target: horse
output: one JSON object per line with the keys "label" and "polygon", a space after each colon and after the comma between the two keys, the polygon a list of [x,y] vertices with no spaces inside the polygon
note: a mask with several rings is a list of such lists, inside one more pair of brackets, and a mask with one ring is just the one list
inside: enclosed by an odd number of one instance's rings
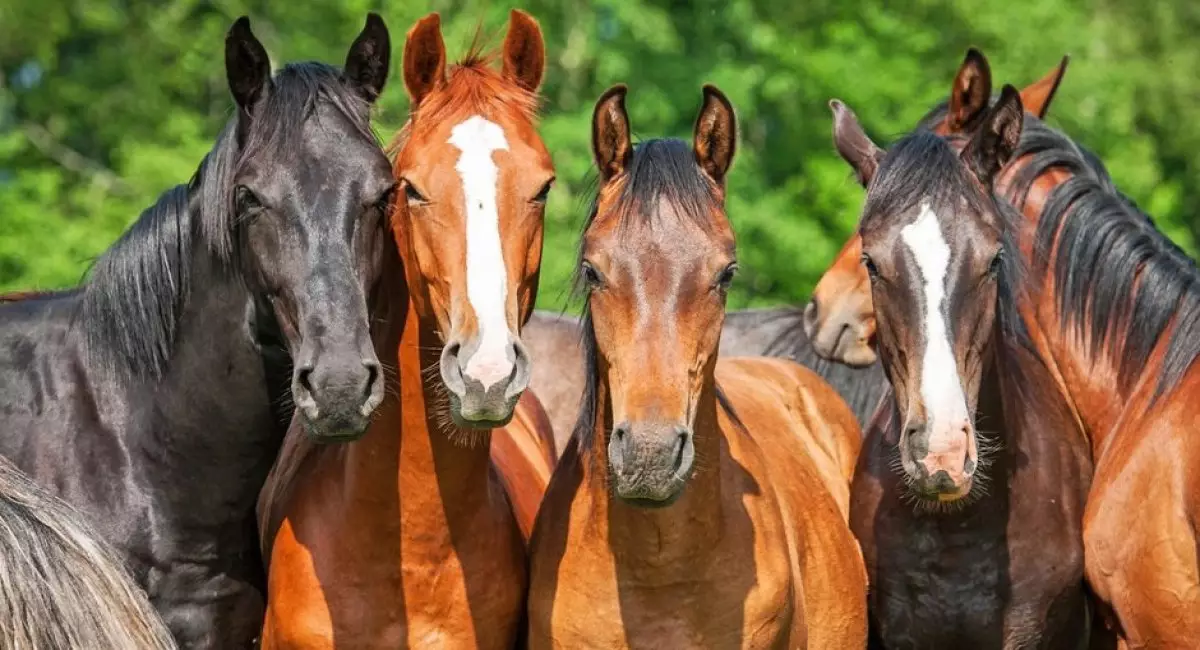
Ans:
{"label": "horse", "polygon": [[[833,386],[852,409],[862,427],[866,428],[888,385],[869,339],[874,329],[867,319],[871,313],[865,275],[861,270],[857,235],[850,240],[818,283],[808,304],[803,307],[788,306],[727,312],[721,339],[720,353],[729,356],[768,356],[791,359],[811,369]],[[531,387],[543,400],[551,417],[558,450],[564,449],[574,425],[585,380],[581,345],[583,331],[579,318],[536,310],[523,335],[534,361]],[[981,54],[972,48],[961,66],[955,81],[958,110],[953,118],[948,114],[924,125],[943,135],[964,130],[980,113],[963,100],[991,90],[990,70]],[[1026,110],[1044,117],[1068,66],[1069,57],[1064,56],[1056,67],[1020,92]]]}
{"label": "horse", "polygon": [[233,23],[224,44],[227,78],[237,109],[190,182],[168,190],[98,259],[81,287],[0,303],[0,452],[51,492],[81,510],[122,557],[183,648],[249,648],[261,628],[266,584],[254,524],[254,504],[282,440],[281,406],[294,402],[311,435],[338,439],[364,427],[383,390],[369,336],[364,292],[383,238],[382,210],[394,185],[385,154],[369,128],[369,108],[384,86],[388,62],[388,32],[379,17],[372,14],[349,50],[343,70],[317,63],[290,64],[271,76],[269,57],[244,16]]}
{"label": "horse", "polygon": [[1013,648],[1088,648],[1092,617],[1083,578],[1082,515],[1092,472],[1090,450],[1071,413],[1055,396],[1054,375],[1037,355],[1018,309],[1023,283],[1014,236],[1020,217],[1004,202],[994,200],[990,189],[1018,147],[1024,116],[1018,92],[1006,84],[998,100],[959,151],[936,133],[919,128],[884,153],[867,137],[852,111],[834,99],[834,141],[868,190],[859,230],[873,301],[879,353],[893,390],[869,429],[853,484],[851,525],[863,548],[869,575],[873,644],[888,649],[944,647]]}
{"label": "horse", "polygon": [[591,141],[601,184],[582,238],[579,273],[588,295],[584,322],[588,380],[578,425],[551,479],[531,540],[529,648],[774,647],[861,648],[866,642],[866,585],[861,556],[847,524],[849,480],[861,438],[853,415],[835,391],[803,366],[777,358],[717,358],[725,300],[737,266],[733,233],[724,209],[724,182],[736,148],[736,123],[732,105],[716,87],[706,85],[691,144],[669,139],[632,144],[623,84],[605,91],[595,106]]}
{"label": "horse", "polygon": [[[1091,152],[1028,114],[1019,148],[998,182],[995,193],[1024,215],[1017,239],[1022,260],[1030,269],[1028,294],[1034,298],[1020,308],[1040,357],[1052,369],[1057,394],[1088,441],[1096,468],[1083,519],[1086,579],[1100,601],[1107,629],[1117,634],[1120,647],[1185,648],[1200,636],[1200,575],[1195,534],[1187,523],[1197,510],[1195,474],[1186,470],[1199,462],[1195,448],[1184,443],[1189,420],[1187,405],[1200,380],[1194,362],[1197,354],[1198,273],[1194,262],[1154,227],[1153,220],[1117,189],[1102,162]],[[1149,523],[1141,503],[1160,503]],[[1180,477],[1173,481],[1138,481],[1141,476]],[[938,119],[938,108],[927,119]]]}
{"label": "horse", "polygon": [[[869,367],[876,363],[874,335],[875,327],[869,279],[861,262],[862,252],[861,241],[856,231],[844,245],[817,283],[803,314],[803,329],[811,341],[815,355],[823,359],[856,367]],[[954,79],[949,100],[919,125],[943,136],[968,132],[982,117],[991,92],[992,78],[989,62],[978,49],[969,48]],[[1064,56],[1056,66],[1040,79],[1021,90],[1020,97],[1025,111],[1043,120],[1069,65],[1069,56]],[[875,411],[873,403],[867,418]]]}
{"label": "horse", "polygon": [[88,525],[82,515],[38,485],[4,458],[0,458],[0,637],[0,645],[17,650],[57,650],[63,648],[127,648],[135,650],[173,650],[177,646],[145,595],[125,570],[116,552]]}
{"label": "horse", "polygon": [[[529,530],[550,472],[554,443],[543,413],[512,414],[537,403],[522,398],[529,379],[529,357],[519,333],[533,308],[540,266],[545,203],[555,175],[551,159],[536,129],[538,94],[546,60],[541,28],[529,14],[513,10],[497,71],[476,47],[458,64],[448,67],[437,13],[419,20],[408,33],[403,62],[404,80],[412,105],[410,118],[393,143],[393,174],[401,187],[391,211],[392,237],[385,252],[383,283],[372,301],[373,338],[386,375],[388,393],[362,440],[339,446],[314,446],[292,426],[259,505],[270,593],[263,631],[263,648],[404,647],[513,648],[521,628],[527,584],[525,530]],[[497,458],[497,435],[517,436],[507,458]]]}

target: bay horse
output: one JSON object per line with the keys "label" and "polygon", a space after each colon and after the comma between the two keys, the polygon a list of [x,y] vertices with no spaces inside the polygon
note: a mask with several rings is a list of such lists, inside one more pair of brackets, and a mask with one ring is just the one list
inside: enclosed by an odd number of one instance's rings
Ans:
{"label": "bay horse", "polygon": [[[875,328],[869,278],[861,262],[861,240],[856,231],[846,243],[819,280],[804,311],[804,329],[816,354],[822,358],[856,367],[866,367],[877,363],[874,341]],[[988,61],[979,50],[970,47],[956,74],[949,98],[942,107],[919,124],[942,136],[967,132],[983,117],[991,94],[992,77]],[[1019,91],[1024,111],[1041,118],[1045,117],[1068,66],[1069,56],[1064,56],[1056,66],[1040,79]]]}
{"label": "bay horse", "polygon": [[[530,361],[519,332],[533,308],[540,264],[545,202],[554,177],[553,163],[536,129],[538,91],[544,71],[545,49],[539,25],[527,13],[512,11],[498,71],[474,48],[461,63],[448,68],[438,13],[422,18],[408,33],[402,68],[412,108],[410,119],[395,140],[393,172],[400,189],[393,207],[381,289],[372,299],[373,336],[389,391],[362,440],[339,446],[314,446],[292,426],[260,504],[270,593],[262,648],[513,648],[521,629],[527,585],[525,530],[530,530],[553,461],[553,440],[535,400],[525,394]],[[508,457],[499,457],[496,437],[525,437],[508,441]]]}
{"label": "bay horse", "polygon": [[829,386],[804,367],[778,358],[717,359],[726,293],[737,267],[733,232],[724,209],[724,182],[735,152],[736,122],[732,106],[716,87],[706,86],[691,145],[679,140],[631,141],[623,85],[603,93],[594,111],[591,141],[601,184],[582,239],[579,272],[588,292],[585,332],[587,387],[577,429],[556,468],[536,523],[531,553],[529,648],[862,647],[866,639],[865,583],[861,555],[847,525],[848,481],[861,438],[852,413]]}
{"label": "bay horse", "polygon": [[365,297],[383,247],[383,209],[394,185],[384,152],[369,128],[369,110],[386,81],[389,48],[386,25],[372,14],[347,53],[344,69],[315,63],[287,64],[272,77],[268,55],[243,16],[233,23],[225,41],[225,66],[236,111],[189,183],[167,190],[99,260],[80,288],[0,303],[0,452],[46,488],[83,512],[106,540],[116,548],[183,648],[248,648],[261,629],[266,587],[254,519],[255,502],[282,440],[281,406],[294,403],[311,436],[335,440],[361,432],[383,391],[378,362],[370,344]]}
{"label": "bay horse", "polygon": [[6,459],[0,457],[0,646],[17,650],[57,650],[65,648],[126,648],[134,650],[174,650],[176,644],[146,597],[125,570],[119,556],[86,521],[83,515],[33,482]]}
{"label": "bay horse", "polygon": [[869,428],[852,489],[851,524],[863,548],[869,575],[873,644],[882,648],[1087,648],[1092,623],[1083,577],[1082,516],[1092,470],[1090,451],[1069,410],[1056,397],[1054,375],[1037,355],[1018,308],[1023,283],[1015,237],[1020,218],[1009,205],[992,197],[993,184],[1018,147],[1025,118],[1017,90],[1007,85],[998,100],[958,152],[945,138],[920,128],[883,152],[868,138],[851,110],[833,100],[835,144],[868,189],[859,230],[878,328],[878,349],[893,391]]}

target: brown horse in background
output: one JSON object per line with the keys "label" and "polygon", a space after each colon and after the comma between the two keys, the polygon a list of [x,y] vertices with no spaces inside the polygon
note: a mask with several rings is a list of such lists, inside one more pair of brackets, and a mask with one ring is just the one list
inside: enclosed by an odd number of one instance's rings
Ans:
{"label": "brown horse in background", "polygon": [[716,360],[726,293],[736,269],[734,236],[724,209],[724,183],[737,140],[733,108],[718,90],[706,85],[692,145],[676,140],[653,140],[632,146],[623,85],[603,94],[593,116],[593,146],[601,184],[581,245],[580,274],[588,289],[585,348],[588,360],[586,399],[577,429],[555,471],[534,533],[529,604],[530,648],[798,648],[861,648],[866,640],[865,583],[860,553],[846,523],[848,482],[861,437],[852,414],[832,389],[804,367],[784,360],[756,358]]}
{"label": "brown horse in background", "polygon": [[[373,298],[376,350],[386,372],[388,394],[361,441],[331,446],[312,446],[294,426],[261,502],[270,592],[263,648],[512,648],[522,627],[527,580],[525,545],[521,535],[541,499],[554,445],[536,401],[521,398],[529,377],[528,358],[518,333],[533,307],[540,264],[544,207],[554,168],[534,125],[545,56],[540,28],[529,15],[513,10],[498,73],[476,52],[448,70],[438,14],[420,20],[409,33],[404,55],[404,77],[413,113],[394,145],[397,191],[391,215],[395,246],[387,251],[381,285]],[[488,432],[509,422],[518,410],[506,434]]]}
{"label": "brown horse in background", "polygon": [[[876,363],[874,313],[871,299],[869,278],[861,262],[863,244],[856,231],[846,243],[817,283],[804,313],[804,328],[817,354],[827,359],[857,367],[865,367]],[[921,125],[942,136],[966,132],[978,123],[985,111],[992,85],[990,67],[986,59],[979,51],[972,48],[968,52],[957,73],[944,111],[937,111],[936,118],[923,120]],[[1025,111],[1040,118],[1044,118],[1066,71],[1070,57],[1064,56],[1058,65],[1037,81],[1020,91],[1020,98]]]}
{"label": "brown horse in background", "polygon": [[862,545],[869,573],[873,645],[883,648],[1088,648],[1091,623],[1083,579],[1082,514],[1092,469],[1087,445],[1068,409],[1055,398],[1053,374],[1036,356],[1018,310],[1021,270],[1012,236],[1021,219],[1008,205],[992,200],[990,187],[1017,147],[1024,117],[1017,91],[1008,85],[991,110],[983,99],[984,118],[959,154],[944,138],[921,128],[884,153],[870,141],[849,109],[834,101],[834,142],[869,190],[859,231],[872,294],[880,355],[894,391],[869,430],[854,482],[851,524]]}

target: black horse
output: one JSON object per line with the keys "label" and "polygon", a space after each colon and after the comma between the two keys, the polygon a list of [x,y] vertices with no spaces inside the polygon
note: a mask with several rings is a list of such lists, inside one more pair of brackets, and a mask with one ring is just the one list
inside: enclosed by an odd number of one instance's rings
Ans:
{"label": "black horse", "polygon": [[267,54],[243,17],[233,24],[225,43],[226,71],[237,110],[189,184],[170,189],[96,262],[87,280],[76,290],[15,299],[0,305],[0,452],[54,493],[76,506],[120,553],[182,647],[228,649],[250,647],[262,624],[265,581],[254,522],[255,500],[275,457],[293,406],[311,436],[322,441],[345,441],[361,434],[384,391],[369,334],[367,299],[377,279],[393,182],[388,162],[369,126],[369,113],[387,78],[390,44],[386,25],[373,13],[350,49],[343,70],[317,63],[289,64],[272,78]]}

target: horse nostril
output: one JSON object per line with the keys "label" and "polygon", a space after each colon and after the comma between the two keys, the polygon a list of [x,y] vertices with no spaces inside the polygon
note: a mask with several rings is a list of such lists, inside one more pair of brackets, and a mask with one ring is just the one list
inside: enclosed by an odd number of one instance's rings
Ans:
{"label": "horse nostril", "polygon": [[379,363],[371,361],[364,361],[363,364],[367,371],[367,378],[364,390],[364,397],[370,398],[379,379],[380,373],[380,367]]}
{"label": "horse nostril", "polygon": [[675,444],[675,448],[673,470],[676,474],[680,471],[684,464],[684,459],[688,438],[686,432],[680,432],[677,436]]}
{"label": "horse nostril", "polygon": [[313,393],[311,381],[313,370],[313,366],[304,366],[299,368],[296,376],[298,385],[306,392],[310,395]]}

